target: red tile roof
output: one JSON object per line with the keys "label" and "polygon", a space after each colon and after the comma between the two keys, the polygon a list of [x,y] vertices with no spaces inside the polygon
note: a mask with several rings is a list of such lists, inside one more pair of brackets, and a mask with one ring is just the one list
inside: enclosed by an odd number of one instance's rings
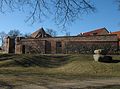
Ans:
{"label": "red tile roof", "polygon": [[109,34],[109,31],[105,28],[101,28],[91,31],[83,33],[84,36],[95,35],[102,35]]}
{"label": "red tile roof", "polygon": [[117,34],[117,35],[120,39],[120,31],[115,31],[117,32],[112,32],[112,34]]}

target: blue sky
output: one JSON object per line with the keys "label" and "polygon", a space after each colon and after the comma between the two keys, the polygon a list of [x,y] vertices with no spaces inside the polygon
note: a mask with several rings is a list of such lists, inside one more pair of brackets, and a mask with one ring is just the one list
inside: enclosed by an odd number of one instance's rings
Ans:
{"label": "blue sky", "polygon": [[[113,2],[116,0],[91,0],[95,6],[96,6],[97,10],[95,13],[91,13],[86,15],[86,14],[83,15],[71,25],[66,28],[68,32],[70,32],[71,35],[76,35],[82,32],[85,32],[99,28],[101,28],[105,27],[110,31],[120,31],[120,11],[118,11],[118,8],[116,2]],[[21,31],[23,33],[31,33],[35,31],[41,27],[46,28],[44,29],[49,28],[57,31],[58,35],[65,35],[65,33],[59,28],[55,24],[53,20],[50,20],[46,19],[41,23],[39,23],[37,22],[32,25],[28,22],[29,23],[25,23],[26,17],[27,15],[25,13],[16,11],[16,12],[5,13],[5,14],[0,13],[0,32],[2,31],[9,32],[10,30],[17,29]]]}

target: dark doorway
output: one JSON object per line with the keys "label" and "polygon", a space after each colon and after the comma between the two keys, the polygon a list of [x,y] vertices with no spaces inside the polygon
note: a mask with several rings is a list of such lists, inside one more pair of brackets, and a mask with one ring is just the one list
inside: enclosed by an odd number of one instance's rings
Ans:
{"label": "dark doorway", "polygon": [[25,54],[25,45],[22,45],[22,53]]}
{"label": "dark doorway", "polygon": [[56,53],[62,53],[62,44],[59,40],[59,42],[56,42]]}
{"label": "dark doorway", "polygon": [[15,38],[9,38],[9,43],[8,41],[9,49],[8,53],[15,53]]}

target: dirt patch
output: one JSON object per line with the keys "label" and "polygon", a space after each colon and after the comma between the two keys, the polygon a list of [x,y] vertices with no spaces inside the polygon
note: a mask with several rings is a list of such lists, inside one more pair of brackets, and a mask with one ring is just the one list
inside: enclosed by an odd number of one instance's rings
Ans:
{"label": "dirt patch", "polygon": [[109,86],[118,85],[120,88],[120,79],[92,79],[90,80],[81,80],[67,81],[63,83],[57,82],[59,83],[52,83],[49,85],[50,89],[96,89],[100,87],[101,88],[102,87]]}
{"label": "dirt patch", "polygon": [[[1,81],[0,84],[0,89],[110,89],[108,88],[113,89],[115,87],[117,87],[116,89],[118,89],[119,86],[120,89],[120,78],[103,79],[96,79],[80,80],[69,80],[49,78],[48,79],[46,78],[40,78],[39,76],[38,80],[34,81],[30,81],[18,80],[14,83],[12,81],[10,84],[10,81],[4,82]],[[30,77],[32,77],[31,75]]]}

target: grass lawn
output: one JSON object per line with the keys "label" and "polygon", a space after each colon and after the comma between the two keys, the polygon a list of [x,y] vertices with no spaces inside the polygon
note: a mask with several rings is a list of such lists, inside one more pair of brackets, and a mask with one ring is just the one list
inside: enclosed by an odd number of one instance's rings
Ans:
{"label": "grass lawn", "polygon": [[[24,87],[28,84],[35,84],[32,86],[34,86],[39,88],[33,88],[34,89],[42,89],[42,88],[41,88],[35,85],[41,85],[41,87],[45,86],[47,86],[47,88],[45,87],[43,89],[80,89],[77,86],[83,85],[81,81],[90,80],[96,80],[109,79],[117,80],[119,83],[120,75],[120,55],[112,55],[113,60],[118,60],[118,62],[117,63],[113,63],[95,62],[93,59],[92,55],[61,55],[63,54],[55,55],[43,55],[35,54],[37,55],[24,54],[20,55],[8,54],[1,54],[0,57],[0,85],[2,85],[2,88],[0,88],[0,89],[4,89],[3,87],[13,89],[21,89],[20,85],[22,85]],[[120,86],[115,83],[114,85],[116,84],[116,86],[107,86],[110,85],[110,84],[103,86],[99,88],[98,86],[93,87],[87,86],[84,88],[87,89],[119,89]],[[70,83],[72,83],[70,87],[66,86],[65,88],[65,85],[61,87],[59,84],[59,82],[63,83],[62,85],[69,82]],[[77,84],[79,84],[78,85],[74,85],[74,83]],[[49,85],[54,85],[54,87],[52,86]],[[28,89],[32,89],[32,88],[28,88]],[[75,86],[78,88],[73,87]],[[102,85],[101,83],[100,87]],[[9,88],[11,87],[13,87],[13,88]],[[80,86],[83,87],[85,86]],[[57,85],[58,83],[58,87]]]}

